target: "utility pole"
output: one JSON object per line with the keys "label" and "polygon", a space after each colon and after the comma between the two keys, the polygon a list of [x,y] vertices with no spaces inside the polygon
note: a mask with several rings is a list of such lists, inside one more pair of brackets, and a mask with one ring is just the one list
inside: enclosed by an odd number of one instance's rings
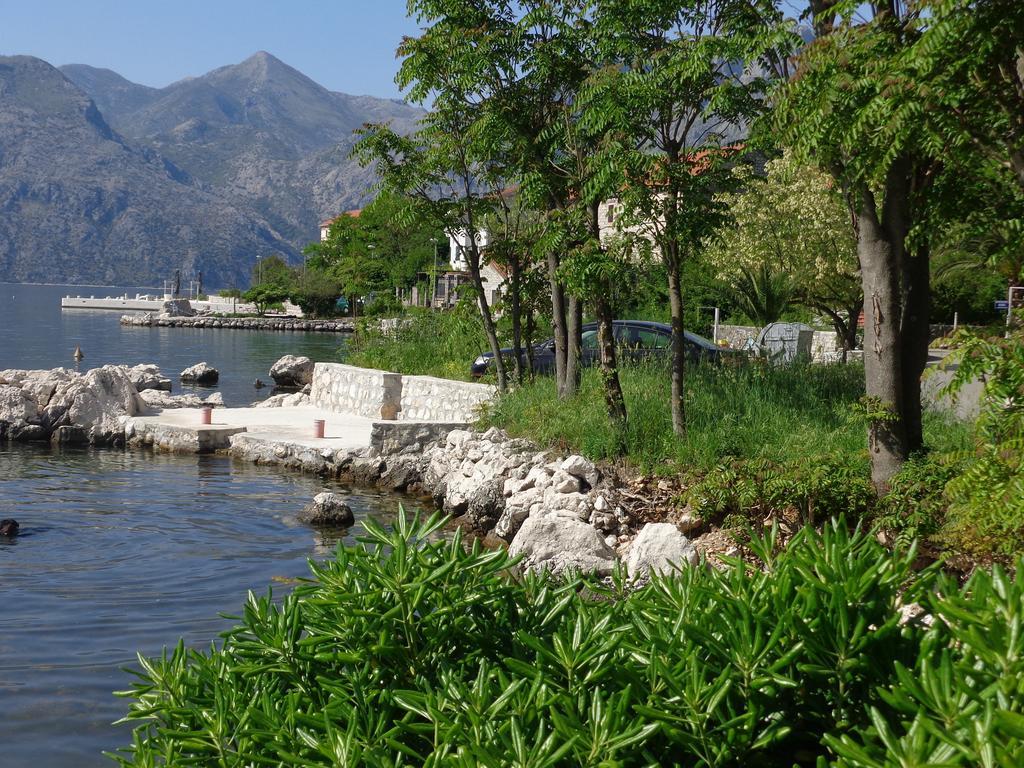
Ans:
{"label": "utility pole", "polygon": [[434,253],[432,278],[431,283],[430,306],[431,309],[436,309],[436,291],[437,281],[438,259],[438,241],[436,237],[432,237],[431,241],[433,244]]}

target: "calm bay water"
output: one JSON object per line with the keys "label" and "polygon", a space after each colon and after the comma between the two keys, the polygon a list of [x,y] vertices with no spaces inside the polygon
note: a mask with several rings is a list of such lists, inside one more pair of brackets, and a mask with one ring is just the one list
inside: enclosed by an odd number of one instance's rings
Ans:
{"label": "calm bay water", "polygon": [[122,327],[119,322],[122,312],[106,310],[60,310],[60,298],[65,295],[106,296],[135,295],[138,289],[82,286],[41,286],[0,283],[0,370],[9,368],[46,369],[62,366],[74,368],[73,351],[79,345],[85,356],[80,365],[81,370],[108,364],[156,363],[174,383],[174,393],[183,391],[178,380],[179,371],[203,360],[221,371],[220,381],[215,390],[223,393],[226,405],[238,407],[269,396],[271,386],[257,391],[253,385],[257,377],[270,385],[269,369],[276,360],[286,354],[305,355],[316,361],[339,361],[346,341],[343,334],[308,332],[283,332],[213,329]]}
{"label": "calm bay water", "polygon": [[[306,560],[330,555],[343,531],[328,536],[297,523],[295,513],[315,492],[332,487],[318,478],[240,463],[221,456],[176,456],[113,450],[63,450],[0,443],[0,518],[14,517],[22,524],[21,536],[0,541],[0,767],[64,768],[113,764],[100,753],[130,742],[130,729],[110,725],[127,709],[111,692],[128,688],[133,678],[121,669],[134,664],[136,651],[153,656],[182,637],[190,646],[205,647],[232,623],[220,613],[239,614],[249,589],[262,593],[279,580],[308,574]],[[67,288],[0,285],[0,368],[68,365],[74,345],[81,344],[89,366],[109,362],[155,362],[171,373],[203,358],[221,369],[226,401],[237,403],[252,399],[251,381],[283,353],[297,351],[325,360],[337,350],[338,336],[240,331],[120,328],[117,313],[60,313],[57,301]],[[387,524],[400,501],[395,495],[352,490],[350,502],[358,520],[373,517]]]}

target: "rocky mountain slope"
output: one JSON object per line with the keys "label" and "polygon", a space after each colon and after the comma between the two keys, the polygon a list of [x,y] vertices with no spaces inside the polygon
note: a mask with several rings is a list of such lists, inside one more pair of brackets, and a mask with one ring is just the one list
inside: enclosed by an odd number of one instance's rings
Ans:
{"label": "rocky mountain slope", "polygon": [[246,278],[257,255],[277,251],[293,255],[296,248],[261,217],[198,183],[186,172],[152,148],[129,141],[110,127],[93,101],[48,63],[31,57],[1,57],[0,62],[0,280],[152,285],[178,268],[203,272],[209,282],[229,284]]}
{"label": "rocky mountain slope", "polygon": [[348,158],[354,130],[366,122],[389,121],[400,130],[411,130],[422,111],[398,102],[331,92],[264,52],[245,61],[159,89],[138,85],[109,70],[71,64],[59,70],[32,56],[0,57],[0,281],[20,281],[158,285],[176,269],[203,273],[207,286],[245,285],[256,257],[277,251],[296,261],[303,246],[318,236],[317,223],[336,212],[364,204],[372,192],[373,175]]}
{"label": "rocky mountain slope", "polygon": [[367,122],[390,122],[400,131],[410,131],[423,111],[396,101],[331,92],[266,52],[260,52],[238,64],[219,68],[200,77],[183,80],[161,89],[140,91],[126,80],[112,78],[104,71],[76,65],[63,68],[66,75],[93,98],[111,125],[123,135],[152,146],[200,182],[257,211],[297,248],[316,236],[319,220],[366,202],[374,176],[348,157],[354,131]]}

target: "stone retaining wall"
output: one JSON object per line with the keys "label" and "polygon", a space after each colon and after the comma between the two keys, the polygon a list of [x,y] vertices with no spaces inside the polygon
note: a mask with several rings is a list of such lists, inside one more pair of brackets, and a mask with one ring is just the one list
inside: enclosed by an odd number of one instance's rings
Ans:
{"label": "stone retaining wall", "polygon": [[495,386],[423,376],[404,376],[383,371],[333,363],[316,363],[314,368],[311,399],[313,406],[333,412],[350,414],[389,421],[428,422],[453,425],[463,425],[477,420],[482,405],[493,399],[496,393]]}
{"label": "stone retaining wall", "polygon": [[310,400],[314,406],[332,412],[356,415],[374,419],[394,420],[398,418],[402,405],[403,378],[398,374],[335,363],[315,363]]}
{"label": "stone retaining wall", "polygon": [[404,376],[402,383],[401,408],[401,418],[405,420],[466,423],[475,421],[478,417],[482,406],[496,396],[496,386],[456,381],[426,376]]}
{"label": "stone retaining wall", "polygon": [[453,423],[406,421],[376,422],[371,427],[370,446],[384,455],[419,454],[428,446],[443,440],[452,430],[465,429],[468,425],[464,423]]}

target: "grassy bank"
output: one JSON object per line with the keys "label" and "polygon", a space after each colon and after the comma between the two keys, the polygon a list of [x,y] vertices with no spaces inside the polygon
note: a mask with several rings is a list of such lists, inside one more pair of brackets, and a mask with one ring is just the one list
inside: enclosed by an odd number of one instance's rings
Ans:
{"label": "grassy bank", "polygon": [[[832,766],[839,767],[1020,765],[1024,752],[1024,636],[1016,629],[1024,610],[1024,567],[1015,578],[980,572],[963,588],[932,570],[914,574],[912,552],[892,553],[865,531],[851,533],[840,523],[803,531],[781,551],[772,535],[749,543],[753,566],[736,560],[723,569],[693,568],[629,594],[591,582],[509,578],[506,552],[464,548],[461,541],[430,541],[441,521],[415,525],[402,520],[392,535],[371,524],[365,546],[340,548],[337,560],[313,566],[313,579],[280,602],[251,596],[237,627],[208,651],[189,651],[182,644],[159,659],[143,660],[128,719],[139,725],[133,743],[118,759],[125,766],[549,766]],[[902,625],[901,604],[918,599],[935,623]]]}
{"label": "grassy bank", "polygon": [[[867,472],[865,423],[856,410],[864,389],[864,372],[860,365],[826,365],[778,367],[753,363],[736,367],[698,366],[687,371],[687,435],[683,439],[673,434],[669,406],[670,380],[665,367],[626,367],[620,372],[629,415],[624,458],[643,469],[665,472],[683,469],[709,469],[728,459],[763,459],[773,462],[825,460],[862,464]],[[568,401],[559,401],[552,378],[540,377],[503,397],[486,416],[486,421],[519,436],[527,436],[549,446],[580,451],[593,458],[616,458],[618,442],[605,413],[598,371],[587,370],[578,394]],[[929,445],[945,450],[963,446],[967,431],[944,418],[929,414],[926,436]]]}
{"label": "grassy bank", "polygon": [[368,321],[361,324],[350,341],[346,354],[346,362],[354,365],[412,375],[428,375],[461,380],[469,380],[471,362],[489,347],[475,307],[461,304],[451,311],[441,312],[415,311],[400,319],[394,329],[382,333],[377,321]]}

